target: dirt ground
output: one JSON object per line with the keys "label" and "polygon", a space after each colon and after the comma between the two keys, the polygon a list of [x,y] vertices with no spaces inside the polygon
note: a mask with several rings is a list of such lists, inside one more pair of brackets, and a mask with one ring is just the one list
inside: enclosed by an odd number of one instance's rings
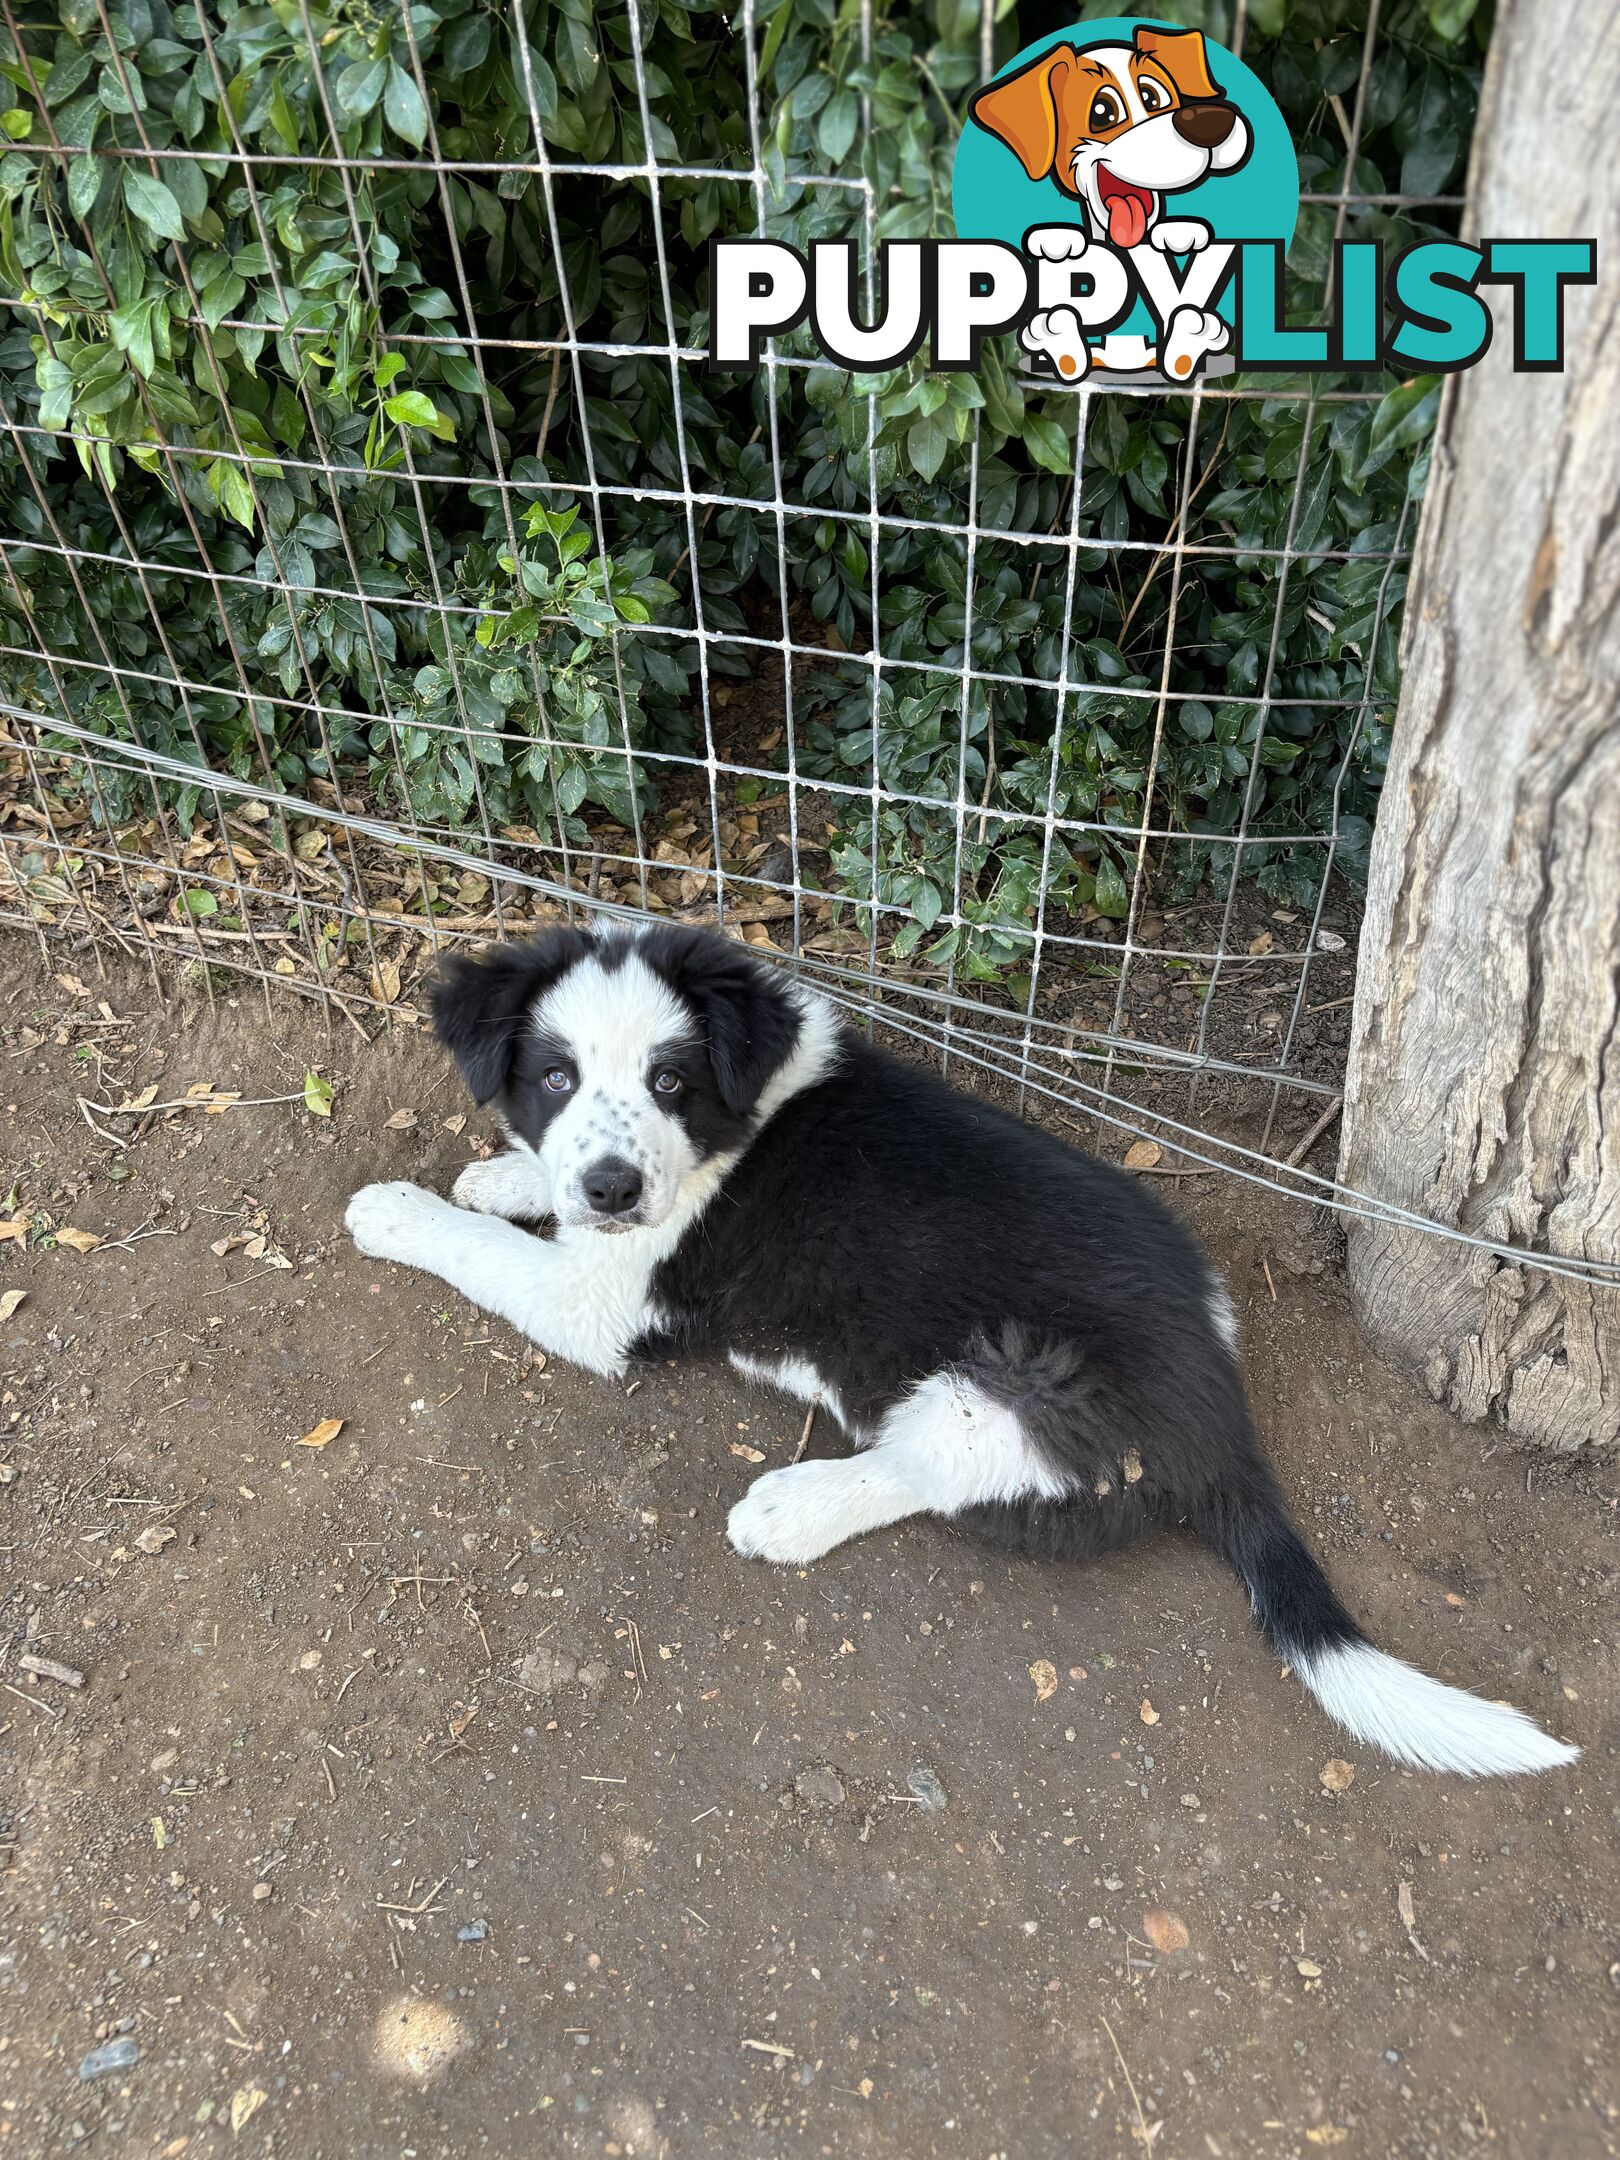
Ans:
{"label": "dirt ground", "polygon": [[[1172,1186],[1231,1274],[1257,1408],[1298,1509],[1351,1603],[1386,1646],[1523,1706],[1588,1751],[1573,1771],[1482,1787],[1395,1771],[1333,1729],[1253,1635],[1238,1587],[1192,1546],[1170,1539],[1084,1573],[1004,1559],[927,1523],[866,1539],[802,1574],[741,1562],[722,1536],[730,1501],[800,1443],[801,1412],[715,1371],[657,1371],[620,1386],[559,1369],[427,1279],[357,1257],[339,1229],[349,1191],[378,1176],[445,1184],[487,1129],[425,1039],[378,1042],[233,990],[211,1014],[160,1013],[142,978],[52,975],[17,941],[0,958],[0,1081],[9,1219],[33,1226],[0,1242],[0,1884],[0,2155],[102,2147],[139,2156],[885,2155],[885,2160],[1045,2160],[1045,2156],[1577,2155],[1620,2151],[1620,1880],[1615,1653],[1620,1467],[1535,1462],[1440,1414],[1361,1346],[1328,1244],[1286,1206],[1207,1178]],[[228,1110],[101,1114],[153,1088],[155,1106],[206,1083],[244,1098]],[[336,1085],[328,1119],[305,1107],[307,1069]]]}

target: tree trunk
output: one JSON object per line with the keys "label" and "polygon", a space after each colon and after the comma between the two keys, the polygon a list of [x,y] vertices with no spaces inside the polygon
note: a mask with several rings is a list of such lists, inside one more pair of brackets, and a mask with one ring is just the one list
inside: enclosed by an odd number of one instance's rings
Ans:
{"label": "tree trunk", "polygon": [[[1620,35],[1593,35],[1601,9],[1513,0],[1499,8],[1475,142],[1464,236],[1597,238],[1598,285],[1568,291],[1565,372],[1515,375],[1505,314],[1509,288],[1490,288],[1498,329],[1486,361],[1447,383],[1407,604],[1401,704],[1372,855],[1347,1082],[1340,1173],[1344,1183],[1467,1231],[1534,1250],[1620,1263],[1620,313],[1620,189],[1615,182],[1614,115],[1620,108]],[[1418,1231],[1347,1219],[1351,1289],[1370,1339],[1465,1419],[1495,1414],[1523,1438],[1565,1452],[1620,1443],[1620,1290],[1589,1287]]]}

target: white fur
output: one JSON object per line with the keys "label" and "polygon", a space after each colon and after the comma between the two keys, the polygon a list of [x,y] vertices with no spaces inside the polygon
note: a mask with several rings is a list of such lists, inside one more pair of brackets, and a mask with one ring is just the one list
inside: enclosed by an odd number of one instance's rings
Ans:
{"label": "white fur", "polygon": [[841,1426],[849,1430],[849,1421],[836,1390],[813,1365],[804,1359],[790,1356],[776,1359],[758,1359],[740,1352],[728,1352],[728,1363],[740,1374],[775,1388],[803,1403],[823,1405]]}
{"label": "white fur", "polygon": [[[712,1199],[736,1158],[729,1155],[694,1164],[683,1129],[656,1109],[657,1124],[678,1134],[678,1144],[642,1130],[647,1060],[653,1049],[692,1033],[692,1017],[661,981],[634,956],[609,975],[594,960],[580,963],[540,1005],[545,1030],[565,1037],[582,1073],[578,1099],[548,1125],[540,1153],[519,1145],[511,1155],[468,1166],[457,1179],[452,1203],[407,1182],[377,1183],[354,1194],[344,1220],[360,1251],[437,1275],[483,1309],[496,1313],[544,1350],[601,1374],[622,1375],[631,1345],[661,1319],[648,1294],[653,1273]],[[630,1128],[631,1143],[642,1147],[644,1176],[657,1176],[659,1218],[610,1235],[572,1212],[580,1172],[603,1151],[595,1136],[603,1121]],[[794,985],[802,1030],[793,1052],[762,1093],[752,1121],[756,1132],[786,1101],[824,1076],[838,1058],[839,1022],[825,999]],[[558,1216],[557,1235],[543,1240],[497,1217],[550,1214]],[[576,1120],[563,1145],[554,1151],[551,1138],[570,1119]],[[574,996],[561,995],[579,977]]]}
{"label": "white fur", "polygon": [[1207,1307],[1211,1321],[1226,1346],[1235,1353],[1238,1347],[1239,1333],[1237,1313],[1229,1292],[1224,1283],[1217,1280],[1210,1293]]}
{"label": "white fur", "polygon": [[868,1447],[848,1460],[804,1462],[763,1474],[732,1509],[727,1526],[733,1547],[746,1556],[804,1566],[847,1540],[921,1512],[952,1515],[973,1505],[1037,1497],[1057,1499],[1070,1487],[1031,1445],[1015,1413],[953,1372],[934,1373],[882,1419]]}
{"label": "white fur", "polygon": [[537,1219],[552,1213],[552,1181],[539,1157],[524,1144],[514,1141],[510,1151],[486,1160],[470,1162],[458,1175],[451,1189],[452,1203],[459,1208],[509,1219]]}
{"label": "white fur", "polygon": [[631,1221],[654,1229],[667,1220],[696,1161],[685,1129],[650,1092],[658,1053],[694,1038],[694,1016],[663,980],[635,954],[628,954],[611,970],[595,957],[579,961],[536,1005],[529,1021],[534,1033],[565,1045],[575,1061],[579,1080],[571,1100],[548,1122],[539,1151],[550,1175],[554,1209],[561,1223],[584,1224],[595,1215],[581,1182],[593,1165],[613,1156],[640,1171],[644,1187]]}
{"label": "white fur", "polygon": [[1332,1718],[1360,1738],[1399,1761],[1422,1768],[1468,1776],[1501,1775],[1534,1772],[1576,1760],[1581,1750],[1544,1734],[1524,1713],[1441,1683],[1404,1662],[1363,1643],[1295,1655],[1291,1661],[1298,1676]]}

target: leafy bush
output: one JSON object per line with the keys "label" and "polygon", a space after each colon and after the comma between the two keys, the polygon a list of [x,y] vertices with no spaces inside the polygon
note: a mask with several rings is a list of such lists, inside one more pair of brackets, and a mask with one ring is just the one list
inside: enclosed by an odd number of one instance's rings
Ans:
{"label": "leafy bush", "polygon": [[[1000,348],[973,378],[906,369],[870,381],[798,364],[748,379],[681,365],[679,413],[664,344],[705,344],[709,236],[757,229],[754,186],[706,175],[606,182],[571,164],[752,167],[747,60],[737,4],[516,0],[327,0],[327,5],[56,0],[35,8],[2,66],[14,93],[0,165],[0,393],[22,449],[2,474],[4,689],[18,703],[299,791],[368,782],[391,812],[434,827],[521,825],[584,839],[592,816],[629,824],[651,795],[649,754],[697,742],[695,626],[706,628],[710,677],[750,674],[789,594],[796,642],[829,646],[797,688],[800,775],[869,785],[874,748],[889,804],[874,833],[856,796],[828,843],[841,890],[911,911],[905,941],[987,973],[1015,958],[1044,865],[1057,902],[1122,915],[1126,856],[1107,837],[1149,820],[1185,834],[1166,867],[1184,890],[1231,858],[1206,837],[1234,831],[1250,792],[1248,869],[1279,896],[1313,891],[1322,851],[1289,842],[1332,825],[1340,763],[1341,868],[1359,868],[1388,738],[1403,571],[1386,572],[1404,504],[1421,492],[1437,386],[1391,383],[1381,401],[1305,402],[1305,384],[1272,377],[1263,400],[1207,402],[1191,445],[1188,399],[1094,399],[1083,464],[1067,668],[1092,688],[1068,703],[1054,767],[1077,399],[1025,387]],[[850,0],[757,0],[765,229],[800,243],[853,230],[861,195],[808,177],[870,182],[884,238],[946,231],[954,130],[978,74],[979,0],[876,0],[869,49]],[[1484,27],[1470,0],[1387,0],[1366,94],[1356,194],[1432,194],[1459,183],[1475,105]],[[1250,0],[1248,54],[1285,109],[1309,191],[1339,188],[1367,0]],[[1318,311],[1336,213],[1307,206],[1290,260],[1290,307]],[[1291,567],[1254,785],[1249,778],[1272,628],[1298,474],[1305,475],[1293,546],[1330,550]],[[1395,207],[1352,202],[1343,230],[1395,246],[1436,228]],[[1177,538],[1226,551],[1186,560],[1157,762],[1155,734]],[[1070,13],[1001,0],[997,60]],[[1230,36],[1228,0],[1183,0],[1162,14]],[[968,802],[958,924],[933,933],[953,904],[958,800]],[[1044,848],[1047,807],[1103,828]],[[977,441],[977,542],[970,595],[963,524]],[[868,664],[875,582],[883,668],[875,700]],[[669,501],[689,485],[759,509]],[[872,477],[888,526],[870,562]]]}

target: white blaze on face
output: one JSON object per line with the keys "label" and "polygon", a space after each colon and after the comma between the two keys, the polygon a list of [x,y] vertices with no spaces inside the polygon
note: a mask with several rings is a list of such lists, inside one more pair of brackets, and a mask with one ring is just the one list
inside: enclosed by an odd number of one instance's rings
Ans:
{"label": "white blaze on face", "polygon": [[1176,131],[1172,109],[1149,114],[1131,69],[1132,47],[1122,45],[1086,47],[1086,57],[1106,69],[1121,98],[1131,126],[1108,142],[1083,140],[1075,151],[1072,170],[1075,190],[1113,246],[1127,250],[1141,244],[1161,205],[1158,197],[1196,185],[1211,171],[1212,152],[1186,140]]}
{"label": "white blaze on face", "polygon": [[[672,990],[632,952],[613,966],[592,958],[577,963],[535,1007],[530,1022],[538,1036],[568,1053],[576,1075],[574,1088],[541,1135],[539,1154],[552,1181],[555,1212],[562,1223],[605,1227],[656,1226],[667,1219],[698,1160],[682,1123],[651,1091],[660,1051],[697,1038],[694,1017]],[[626,1222],[612,1226],[594,1212],[582,1186],[585,1174],[608,1157],[639,1170],[644,1184],[640,1203]]]}

